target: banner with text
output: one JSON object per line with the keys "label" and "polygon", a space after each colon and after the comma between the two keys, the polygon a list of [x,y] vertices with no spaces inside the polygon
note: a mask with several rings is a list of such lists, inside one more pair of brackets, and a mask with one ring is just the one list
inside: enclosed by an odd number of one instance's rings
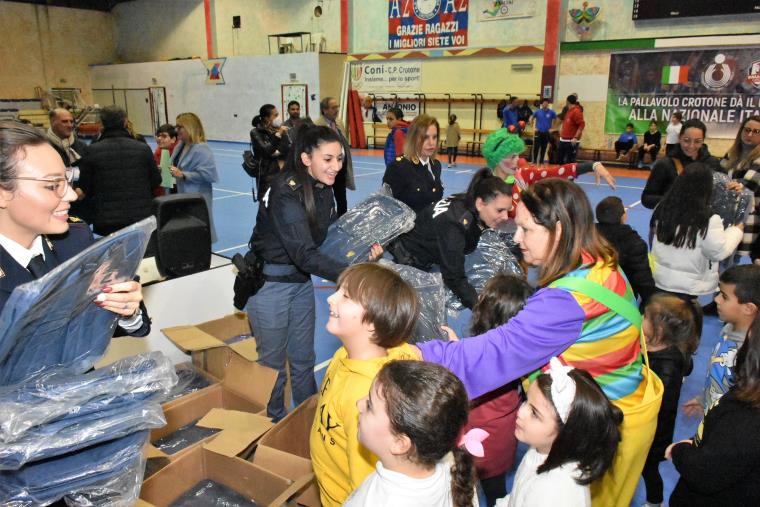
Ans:
{"label": "banner with text", "polygon": [[684,119],[697,118],[706,124],[709,138],[735,138],[740,122],[749,116],[760,114],[760,47],[738,49],[720,48],[710,50],[664,51],[633,53],[619,53],[611,55],[605,127],[605,133],[616,134],[624,131],[627,123],[633,123],[637,133],[645,132],[651,119],[657,122],[663,132],[673,112],[682,112]]}
{"label": "banner with text", "polygon": [[533,0],[478,0],[479,21],[484,21],[532,17],[535,15],[535,6],[536,2]]}
{"label": "banner with text", "polygon": [[389,29],[388,50],[430,49],[456,47],[467,46],[468,15],[468,8],[469,0],[389,0]]}
{"label": "banner with text", "polygon": [[355,62],[351,64],[351,88],[361,92],[378,92],[421,91],[421,73],[422,67],[421,62],[392,61],[384,62]]}

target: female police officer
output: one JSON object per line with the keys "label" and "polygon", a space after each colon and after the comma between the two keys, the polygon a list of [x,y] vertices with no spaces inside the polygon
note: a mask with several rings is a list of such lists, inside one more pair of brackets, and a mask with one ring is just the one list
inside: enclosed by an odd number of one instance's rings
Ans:
{"label": "female police officer", "polygon": [[[76,194],[70,185],[71,179],[61,157],[43,134],[32,127],[12,121],[1,121],[0,126],[0,312],[15,287],[35,279],[87,248],[93,241],[89,228],[83,223],[69,223],[69,210],[71,202],[76,200]],[[150,321],[141,308],[142,295],[140,283],[133,281],[127,281],[104,287],[95,304],[120,316],[119,325],[126,333],[136,336],[144,336],[150,332]]]}
{"label": "female police officer", "polygon": [[476,248],[484,228],[496,228],[508,219],[508,214],[512,206],[511,187],[500,178],[494,176],[489,168],[484,168],[475,173],[465,193],[451,196],[425,208],[418,213],[414,229],[400,237],[387,247],[398,263],[410,265],[423,270],[430,270],[435,263],[439,265],[445,283],[461,301],[464,306],[471,309],[477,301],[477,293],[467,279],[465,272],[465,256]]}
{"label": "female police officer", "polygon": [[[325,239],[328,227],[337,217],[334,205],[332,186],[342,166],[343,158],[342,145],[338,136],[331,128],[304,126],[298,128],[285,171],[277,176],[263,199],[250,243],[251,250],[263,265],[263,272],[266,282],[260,290],[248,300],[246,308],[256,340],[260,363],[278,370],[279,374],[267,409],[268,415],[276,421],[286,415],[283,397],[285,380],[285,361],[289,362],[294,402],[298,405],[316,392],[316,385],[313,369],[315,361],[314,343],[315,303],[311,274],[335,281],[346,265],[328,258],[319,252],[318,248]],[[382,254],[382,248],[375,246],[370,256],[373,260]]]}

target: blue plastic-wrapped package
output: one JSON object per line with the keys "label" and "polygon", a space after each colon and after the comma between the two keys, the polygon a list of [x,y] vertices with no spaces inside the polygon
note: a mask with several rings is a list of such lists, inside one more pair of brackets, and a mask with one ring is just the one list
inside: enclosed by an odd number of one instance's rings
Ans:
{"label": "blue plastic-wrapped package", "polygon": [[[516,276],[523,277],[523,273],[516,258],[510,249],[510,241],[513,241],[511,235],[504,235],[492,229],[486,229],[482,234],[475,250],[465,256],[465,272],[468,280],[479,295],[490,278],[499,273],[511,274]],[[459,299],[448,287],[446,293],[447,309],[455,317],[457,313],[465,308]]]}
{"label": "blue plastic-wrapped package", "polygon": [[748,216],[752,211],[754,207],[754,193],[750,190],[744,187],[741,191],[731,190],[727,187],[732,181],[726,173],[713,172],[713,188],[711,204],[712,211],[721,217],[724,227],[727,227],[745,222]]}
{"label": "blue plastic-wrapped package", "polygon": [[14,507],[28,507],[40,505],[47,505],[70,494],[80,494],[97,488],[116,479],[122,479],[127,471],[132,472],[137,468],[141,468],[139,476],[141,482],[144,466],[143,449],[149,438],[149,431],[140,431],[121,438],[83,449],[55,458],[44,460],[30,464],[16,471],[0,471],[0,505]]}
{"label": "blue plastic-wrapped package", "polygon": [[416,216],[413,210],[406,205],[390,196],[379,193],[375,193],[349,210],[329,227],[326,238],[319,250],[327,256],[344,263],[353,264],[367,260],[373,244],[377,243],[384,246],[400,235],[413,229]]}
{"label": "blue plastic-wrapped package", "polygon": [[76,375],[89,370],[105,351],[116,325],[117,315],[92,303],[106,284],[134,279],[151,234],[155,227],[155,218],[151,217],[99,240],[79,254],[60,265],[41,278],[15,288],[0,315],[0,385],[14,384],[54,367]]}

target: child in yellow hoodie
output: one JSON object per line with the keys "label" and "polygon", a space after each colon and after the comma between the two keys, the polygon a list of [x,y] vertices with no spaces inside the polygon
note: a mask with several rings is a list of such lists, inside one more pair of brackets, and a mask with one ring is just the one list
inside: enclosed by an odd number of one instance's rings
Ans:
{"label": "child in yellow hoodie", "polygon": [[323,379],[316,415],[310,434],[310,450],[314,471],[319,485],[322,504],[326,507],[340,506],[374,469],[378,459],[358,442],[358,413],[357,402],[368,395],[373,379],[385,363],[399,359],[420,359],[419,354],[406,343],[415,327],[418,308],[416,292],[393,271],[375,263],[353,265],[344,271],[338,279],[336,292],[327,299],[331,313],[325,329],[340,339],[343,345],[334,355]]}

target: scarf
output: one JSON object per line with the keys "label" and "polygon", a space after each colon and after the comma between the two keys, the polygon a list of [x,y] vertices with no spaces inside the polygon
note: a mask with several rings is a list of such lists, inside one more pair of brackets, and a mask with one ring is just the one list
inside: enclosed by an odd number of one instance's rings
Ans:
{"label": "scarf", "polygon": [[72,147],[76,139],[73,133],[66,139],[62,139],[49,128],[47,131],[47,136],[49,140],[62,149],[67,155],[69,159],[69,165],[72,165],[82,158]]}

